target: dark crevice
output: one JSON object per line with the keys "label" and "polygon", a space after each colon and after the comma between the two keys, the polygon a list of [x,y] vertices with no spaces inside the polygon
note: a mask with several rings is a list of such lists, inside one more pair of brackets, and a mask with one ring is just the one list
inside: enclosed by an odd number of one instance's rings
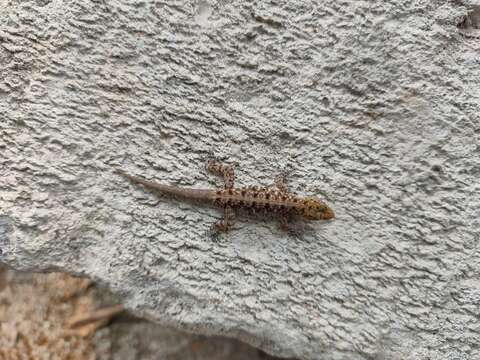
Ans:
{"label": "dark crevice", "polygon": [[457,26],[462,29],[480,29],[480,5],[477,5],[472,7],[472,8],[463,19]]}

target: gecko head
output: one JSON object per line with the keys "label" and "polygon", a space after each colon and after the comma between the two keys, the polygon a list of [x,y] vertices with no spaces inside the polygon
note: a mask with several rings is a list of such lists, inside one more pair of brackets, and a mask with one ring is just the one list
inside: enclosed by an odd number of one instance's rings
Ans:
{"label": "gecko head", "polygon": [[319,199],[315,197],[308,197],[304,199],[302,206],[301,213],[303,217],[309,220],[326,220],[331,219],[335,217],[333,210]]}

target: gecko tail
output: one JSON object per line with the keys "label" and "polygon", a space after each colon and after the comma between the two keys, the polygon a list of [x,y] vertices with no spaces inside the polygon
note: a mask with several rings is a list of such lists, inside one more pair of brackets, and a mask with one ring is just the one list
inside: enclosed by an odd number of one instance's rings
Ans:
{"label": "gecko tail", "polygon": [[148,181],[145,179],[132,175],[128,174],[127,172],[119,168],[114,170],[114,173],[122,176],[126,178],[135,183],[139,183],[144,185],[147,186],[157,185],[152,182]]}
{"label": "gecko tail", "polygon": [[126,172],[124,170],[117,168],[116,170],[115,168],[113,172],[116,174],[122,175],[126,175]]}
{"label": "gecko tail", "polygon": [[160,191],[162,193],[173,195],[185,198],[208,200],[211,198],[212,191],[208,190],[200,190],[184,188],[162,184],[147,180],[141,177],[131,175],[120,169],[115,169],[114,173],[118,174],[126,178],[134,183],[140,184],[152,190]]}
{"label": "gecko tail", "polygon": [[123,170],[118,168],[114,170],[114,173],[122,176],[130,180],[136,182],[134,181],[138,182],[138,180],[144,180],[142,179],[137,177],[129,174]]}

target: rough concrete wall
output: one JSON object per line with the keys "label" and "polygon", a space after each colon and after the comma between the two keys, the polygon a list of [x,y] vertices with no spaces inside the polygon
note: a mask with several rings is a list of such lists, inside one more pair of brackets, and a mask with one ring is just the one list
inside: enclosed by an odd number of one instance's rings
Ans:
{"label": "rough concrete wall", "polygon": [[[391,1],[287,1],[267,3],[248,1],[225,2],[137,1],[3,1],[0,13],[0,132],[0,261],[19,269],[57,269],[89,275],[123,296],[126,306],[138,314],[184,330],[237,337],[274,354],[309,359],[410,359],[480,357],[478,345],[480,284],[479,229],[479,40],[461,35],[456,26],[473,3],[407,0]],[[237,164],[238,184],[259,183],[267,186],[280,170],[291,171],[290,187],[301,194],[320,194],[338,214],[334,222],[316,224],[301,239],[282,232],[271,222],[239,223],[236,230],[214,242],[204,231],[219,214],[213,210],[161,199],[111,173],[117,167],[168,183],[197,187],[214,186],[214,180],[203,172],[203,163],[212,153]]]}

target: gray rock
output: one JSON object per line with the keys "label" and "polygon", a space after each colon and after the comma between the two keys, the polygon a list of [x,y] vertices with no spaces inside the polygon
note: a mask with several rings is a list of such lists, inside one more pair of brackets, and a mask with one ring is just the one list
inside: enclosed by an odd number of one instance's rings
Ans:
{"label": "gray rock", "polygon": [[[479,40],[461,34],[457,27],[475,2],[446,1],[287,1],[272,3],[114,1],[46,1],[5,3],[0,14],[0,262],[22,270],[59,270],[90,276],[122,296],[127,307],[138,315],[190,332],[235,337],[277,355],[313,359],[478,359],[480,282],[479,277],[479,110]],[[205,232],[218,215],[215,210],[156,197],[112,174],[117,167],[166,183],[196,187],[215,186],[215,180],[204,173],[203,162],[213,154],[237,164],[237,183],[269,185],[276,173],[289,170],[291,191],[322,196],[336,211],[335,221],[313,225],[301,238],[281,231],[275,222],[241,221],[230,234],[214,241]]]}

